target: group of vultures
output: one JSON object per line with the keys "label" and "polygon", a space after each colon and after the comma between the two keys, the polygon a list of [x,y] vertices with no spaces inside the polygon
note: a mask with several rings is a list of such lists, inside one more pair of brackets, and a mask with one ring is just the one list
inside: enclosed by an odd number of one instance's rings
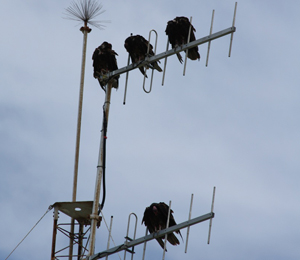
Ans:
{"label": "group of vultures", "polygon": [[[112,87],[118,88],[118,83],[119,75],[115,76],[112,78],[107,78],[105,74],[118,69],[116,58],[117,53],[112,49],[112,45],[105,41],[97,48],[95,50],[92,57],[94,70],[94,77],[98,79],[103,90],[105,91],[105,87],[108,81],[112,80]],[[150,233],[154,233],[166,228],[167,227],[168,215],[169,217],[169,227],[176,225],[172,210],[165,203],[161,202],[159,203],[153,203],[145,209],[142,223],[144,223]],[[197,30],[191,25],[187,17],[176,17],[176,18],[168,22],[165,32],[173,49],[188,42],[189,29],[190,31],[190,42],[196,40],[194,32]],[[131,36],[126,39],[124,46],[131,58],[132,63],[138,64],[144,61],[148,54],[149,57],[154,56],[153,47],[143,36],[139,35]],[[188,59],[195,60],[200,59],[200,55],[198,51],[198,46],[188,49]],[[178,245],[179,241],[173,232],[167,235],[167,240],[173,245]],[[162,70],[156,61],[147,65],[147,68],[155,69],[161,72]],[[163,249],[164,247],[163,237],[155,238]],[[144,66],[139,67],[142,74],[146,76]],[[184,61],[178,52],[177,56],[181,64]],[[182,235],[178,229],[175,233]]]}
{"label": "group of vultures", "polygon": [[[105,78],[105,75],[110,72],[118,69],[116,57],[117,53],[112,49],[112,45],[105,41],[97,48],[95,50],[92,57],[94,70],[94,77],[98,79],[101,87],[104,91],[108,81],[112,80],[112,87],[118,88],[118,84],[119,74],[112,79]],[[196,40],[194,32],[196,31],[194,27],[191,24],[188,18],[184,17],[176,17],[175,19],[168,21],[165,32],[173,49],[188,42],[189,29],[190,31],[190,42]],[[126,38],[124,46],[130,56],[132,63],[138,64],[144,61],[147,56],[149,57],[154,56],[153,47],[142,35],[135,35]],[[195,60],[200,59],[200,55],[198,51],[198,46],[188,49],[188,59]],[[147,65],[147,68],[157,69],[160,73],[162,70],[156,61]],[[142,74],[147,77],[143,66],[139,67]],[[184,61],[178,52],[177,56],[181,64]]]}

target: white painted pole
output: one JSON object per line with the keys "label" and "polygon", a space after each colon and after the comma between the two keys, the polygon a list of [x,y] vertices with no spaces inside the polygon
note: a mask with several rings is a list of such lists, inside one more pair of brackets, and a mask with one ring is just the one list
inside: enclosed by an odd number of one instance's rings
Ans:
{"label": "white painted pole", "polygon": [[[87,26],[87,22],[80,30],[82,31],[83,35],[83,46],[82,53],[81,74],[80,82],[79,99],[78,107],[77,128],[76,138],[75,159],[74,168],[73,183],[72,202],[76,202],[77,190],[78,171],[79,159],[80,140],[81,130],[82,106],[83,102],[84,81],[85,73],[86,54],[87,42],[87,34],[92,30]],[[70,239],[69,256],[70,260],[72,259],[73,251],[74,228],[74,226],[75,222],[73,218],[71,221]]]}
{"label": "white painted pole", "polygon": [[[96,226],[98,219],[98,211],[100,195],[101,184],[103,172],[103,157],[104,153],[103,149],[104,145],[104,138],[106,138],[106,136],[104,136],[104,131],[102,131],[101,134],[99,153],[98,160],[97,171],[95,187],[94,200],[93,207],[93,211],[90,217],[91,219],[90,241],[89,250],[89,256],[93,255],[94,254],[95,244]],[[106,120],[107,123],[108,121],[111,95],[112,85],[112,81],[107,84],[104,108]],[[103,118],[103,123],[105,119],[105,118]]]}
{"label": "white painted pole", "polygon": [[77,189],[78,166],[79,162],[79,153],[80,143],[81,125],[82,111],[83,97],[84,85],[85,69],[86,57],[87,39],[87,35],[90,31],[90,28],[86,26],[80,28],[84,35],[83,40],[82,60],[81,69],[80,89],[79,94],[78,114],[77,121],[77,127],[76,144],[75,157],[74,170],[73,187],[72,202],[76,201]]}

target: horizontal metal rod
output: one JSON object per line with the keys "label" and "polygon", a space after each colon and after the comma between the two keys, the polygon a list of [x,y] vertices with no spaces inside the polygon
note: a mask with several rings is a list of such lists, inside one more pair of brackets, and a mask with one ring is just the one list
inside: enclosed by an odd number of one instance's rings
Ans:
{"label": "horizontal metal rod", "polygon": [[111,72],[105,75],[109,78],[126,72],[140,67],[159,60],[164,58],[175,54],[185,50],[205,43],[219,38],[224,36],[235,32],[236,31],[236,27],[231,27],[212,34],[199,39],[183,45],[164,52],[151,57],[142,62],[137,64],[135,63]]}
{"label": "horizontal metal rod", "polygon": [[99,259],[108,255],[110,255],[118,252],[124,250],[151,240],[165,235],[192,225],[214,218],[214,214],[215,213],[211,212],[210,213],[197,217],[168,228],[145,236],[134,240],[129,242],[101,252],[93,255],[87,258],[87,260],[90,260]]}

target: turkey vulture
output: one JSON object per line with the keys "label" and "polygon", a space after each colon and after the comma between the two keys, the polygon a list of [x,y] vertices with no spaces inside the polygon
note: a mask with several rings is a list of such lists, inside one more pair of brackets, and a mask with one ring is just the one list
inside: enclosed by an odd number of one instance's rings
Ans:
{"label": "turkey vulture", "polygon": [[[190,41],[191,42],[196,40],[195,36],[194,31],[196,31],[194,27],[191,24],[188,18],[184,17],[176,17],[175,19],[168,21],[167,26],[165,31],[169,38],[169,42],[171,43],[172,48],[177,48],[175,47],[180,46],[187,43],[188,41],[188,35],[190,26],[191,26]],[[192,60],[200,59],[200,55],[198,51],[198,46],[191,48],[188,51],[188,57]],[[177,56],[181,64],[183,61],[182,56],[178,53],[177,52]]]}
{"label": "turkey vulture", "polygon": [[[93,61],[94,72],[93,75],[96,79],[97,77],[101,87],[105,92],[104,86],[108,83],[108,81],[112,79],[106,79],[105,74],[118,69],[116,57],[114,56],[119,55],[113,50],[112,49],[112,45],[109,43],[105,41],[97,48],[95,50],[92,57]],[[118,87],[118,80],[120,76],[118,75],[113,78],[113,87],[117,89]],[[102,78],[98,77],[102,76]]]}
{"label": "turkey vulture", "polygon": [[[145,209],[144,214],[142,221],[148,229],[150,233],[153,233],[166,228],[167,220],[168,216],[169,206],[164,203],[165,202],[161,202],[159,203],[153,203],[148,207]],[[178,239],[177,238],[174,234],[175,233],[169,233],[167,239],[172,245],[176,245],[180,244]],[[174,211],[170,210],[170,214],[169,227],[176,225],[176,223],[172,214],[173,212]],[[156,239],[162,248],[164,248],[164,242],[162,241],[162,237],[158,238],[156,238]],[[179,230],[175,232],[180,235],[182,237],[180,232]]]}
{"label": "turkey vulture", "polygon": [[[149,42],[142,36],[138,35],[134,35],[136,36],[131,36],[126,39],[125,42],[124,46],[127,51],[129,54],[133,63],[138,63],[144,61],[147,55],[148,45]],[[151,68],[154,69],[158,70],[160,73],[162,70],[156,61],[151,63]],[[150,43],[149,48],[149,56],[154,56],[153,47]],[[141,73],[147,77],[145,73],[144,67],[139,67]],[[147,68],[149,68],[148,65]]]}

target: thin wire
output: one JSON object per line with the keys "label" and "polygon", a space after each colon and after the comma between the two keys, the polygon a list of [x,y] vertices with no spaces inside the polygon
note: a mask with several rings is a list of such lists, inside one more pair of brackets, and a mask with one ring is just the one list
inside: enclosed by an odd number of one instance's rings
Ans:
{"label": "thin wire", "polygon": [[44,214],[31,229],[26,235],[18,244],[7,257],[5,260],[7,260],[10,256],[17,248],[26,238],[32,231],[37,225],[44,217],[53,207],[54,206],[50,205],[47,210]]}

